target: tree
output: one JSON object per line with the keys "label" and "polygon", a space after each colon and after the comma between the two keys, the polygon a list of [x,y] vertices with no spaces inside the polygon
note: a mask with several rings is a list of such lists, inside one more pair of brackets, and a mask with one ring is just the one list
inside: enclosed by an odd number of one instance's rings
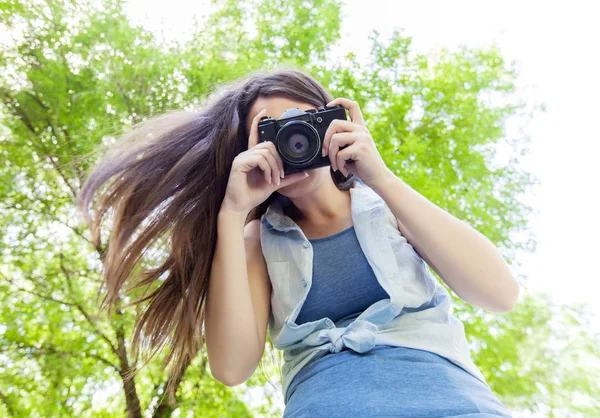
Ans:
{"label": "tree", "polygon": [[[120,308],[109,318],[97,311],[96,297],[104,248],[93,246],[73,207],[74,197],[101,147],[137,122],[172,109],[197,104],[220,84],[257,69],[291,64],[306,69],[328,86],[334,95],[358,99],[383,158],[395,172],[432,201],[477,228],[511,256],[514,252],[531,246],[530,241],[516,242],[510,238],[513,232],[526,231],[530,210],[518,198],[536,179],[520,169],[516,156],[504,165],[493,166],[492,155],[497,144],[512,145],[514,154],[521,153],[527,138],[505,138],[503,128],[505,119],[525,109],[523,103],[492,106],[485,98],[490,95],[513,97],[516,69],[507,67],[497,48],[442,51],[437,60],[411,52],[411,40],[398,31],[385,41],[373,32],[371,63],[362,67],[351,53],[333,66],[326,58],[340,36],[340,3],[335,0],[320,0],[309,3],[298,0],[220,2],[210,17],[198,23],[189,41],[165,42],[129,22],[119,1],[13,0],[0,6],[0,23],[14,41],[2,45],[0,60],[1,131],[0,136],[0,324],[0,411],[7,416],[142,416],[168,416],[176,409],[205,416],[250,416],[254,413],[233,390],[212,379],[204,353],[193,362],[180,385],[176,405],[163,398],[166,375],[157,358],[132,381],[122,378],[132,365],[128,347],[135,311]],[[598,407],[598,370],[586,370],[585,356],[597,355],[598,337],[584,335],[585,311],[557,306],[541,295],[527,295],[511,314],[490,314],[457,300],[457,309],[473,345],[475,360],[505,404],[518,409],[549,410],[556,414],[586,413]],[[257,372],[247,384],[260,387],[268,382]],[[556,347],[557,341],[571,341],[567,347]],[[272,408],[264,407],[259,414],[270,415]],[[108,395],[100,403],[98,392]],[[123,294],[122,305],[130,300]]]}

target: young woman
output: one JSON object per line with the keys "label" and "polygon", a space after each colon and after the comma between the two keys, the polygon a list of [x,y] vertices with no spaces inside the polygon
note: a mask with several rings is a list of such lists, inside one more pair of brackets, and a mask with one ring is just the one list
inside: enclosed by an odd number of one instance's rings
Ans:
{"label": "young woman", "polygon": [[[95,241],[99,244],[101,217],[112,208],[115,221],[104,261],[106,289],[104,304],[112,305],[148,247],[165,236],[170,247],[164,262],[133,277],[131,288],[152,290],[136,302],[149,301],[136,323],[133,342],[134,352],[146,347],[151,357],[168,341],[171,347],[167,361],[172,363],[168,391],[172,396],[184,370],[205,343],[213,377],[229,386],[243,383],[255,372],[264,352],[267,331],[286,361],[282,368],[285,417],[343,416],[348,417],[387,416],[428,417],[457,416],[482,417],[510,417],[472,361],[462,323],[452,315],[450,295],[430,272],[428,265],[465,301],[495,312],[511,310],[520,290],[500,252],[486,237],[427,200],[389,170],[379,154],[356,102],[343,98],[334,99],[316,80],[300,70],[281,69],[270,72],[256,72],[222,89],[198,112],[179,111],[153,118],[119,140],[84,185],[78,204],[93,227]],[[330,165],[284,176],[284,164],[273,142],[259,142],[258,122],[264,115],[277,119],[289,108],[308,110],[339,104],[349,111],[350,120],[333,120],[323,138],[322,155],[329,157]],[[100,197],[93,220],[87,210],[97,189],[109,179],[113,181]]]}

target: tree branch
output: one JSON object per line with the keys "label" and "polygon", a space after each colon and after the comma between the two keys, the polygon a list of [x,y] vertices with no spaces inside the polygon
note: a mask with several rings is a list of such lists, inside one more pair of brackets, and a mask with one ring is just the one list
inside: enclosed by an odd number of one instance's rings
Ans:
{"label": "tree branch", "polygon": [[[71,156],[71,162],[76,172],[78,178],[80,182],[80,184],[83,184],[85,180],[84,176],[80,169],[78,164],[75,161],[72,155]],[[61,129],[66,139],[70,149],[72,150],[73,148],[73,143],[71,139],[71,137],[66,127],[62,127]]]}
{"label": "tree branch", "polygon": [[[54,167],[59,173],[71,191],[74,199],[75,197],[76,199],[77,194],[74,188],[67,179],[67,178],[58,164],[54,162],[52,157],[48,151],[46,151],[47,158],[48,157],[49,157]],[[52,121],[47,120],[47,122],[51,128],[52,132],[57,139],[59,136],[55,129],[54,125],[50,122]]]}
{"label": "tree branch", "polygon": [[0,393],[0,400],[6,407],[7,412],[11,415],[9,416],[16,416],[15,411],[13,407],[12,402],[1,390]]}
{"label": "tree branch", "polygon": [[125,104],[128,109],[129,112],[133,119],[132,120],[133,124],[138,123],[138,119],[137,116],[132,116],[135,112],[132,110],[131,103],[124,90],[118,80],[114,79],[113,80],[117,87],[117,89],[121,95]]}
{"label": "tree branch", "polygon": [[141,408],[137,391],[135,379],[128,377],[131,367],[129,361],[125,339],[125,331],[123,323],[123,313],[121,309],[121,302],[120,298],[115,299],[116,314],[117,318],[115,331],[117,339],[118,355],[120,362],[120,371],[124,388],[127,411],[128,418],[138,418],[142,416]]}
{"label": "tree branch", "polygon": [[[69,302],[35,291],[26,289],[16,285],[14,281],[0,272],[0,274],[5,280],[13,285],[20,291],[31,294],[45,300],[64,305],[76,308],[84,317],[89,324],[95,334],[107,343],[114,354],[118,355],[118,351],[109,337],[98,328],[96,322],[86,311],[80,303]],[[29,280],[35,283],[35,280],[32,280],[30,275],[26,275]]]}
{"label": "tree branch", "polygon": [[[85,241],[92,247],[97,250],[97,248],[93,244],[80,230],[75,227],[71,226],[67,223],[56,216],[55,216],[50,213],[44,213],[48,216],[53,220],[62,224],[70,229],[77,235]],[[10,203],[3,202],[0,204],[9,209],[20,211],[26,211],[26,208],[20,208],[15,205]],[[43,199],[38,199],[41,200]]]}
{"label": "tree branch", "polygon": [[[45,104],[43,102],[37,95],[27,91],[24,93],[34,100],[37,104],[48,112],[52,112],[52,109]],[[81,183],[83,183],[84,178],[81,171],[79,167],[71,156],[71,163]],[[67,128],[63,127],[61,129],[64,135],[70,150],[74,147],[70,136],[68,132]],[[63,60],[63,64],[65,67],[65,74],[68,69],[66,66],[66,60],[63,52],[61,48],[61,56]],[[68,78],[65,80],[68,82]],[[55,136],[57,136],[55,131]]]}
{"label": "tree branch", "polygon": [[[90,325],[95,333],[107,342],[115,355],[119,355],[117,348],[110,339],[97,327],[96,320],[90,315],[79,301],[76,301],[73,305],[84,317]],[[64,265],[64,255],[62,251],[59,254],[60,262],[60,266],[62,271],[65,276],[69,289],[74,299],[76,299],[74,290],[73,289],[71,281],[71,277]]]}
{"label": "tree branch", "polygon": [[6,276],[0,272],[0,274],[7,282],[11,284],[19,291],[33,295],[45,300],[51,301],[55,303],[67,306],[76,307],[76,304],[58,299],[51,296],[40,293],[33,290],[26,289],[18,285],[11,279]]}
{"label": "tree branch", "polygon": [[[59,174],[67,186],[71,191],[74,199],[77,195],[77,194],[74,188],[61,168],[54,159],[53,157],[45,146],[42,141],[38,141],[40,147],[43,151],[45,156],[48,158],[55,169]],[[32,133],[34,138],[39,139],[39,135],[28,116],[25,112],[22,107],[10,106],[10,112],[14,115],[20,118],[29,131]],[[1,93],[6,104],[10,104],[14,99],[5,89],[1,89]],[[46,120],[53,132],[55,136],[57,136],[54,127],[50,121]]]}
{"label": "tree branch", "polygon": [[17,346],[20,348],[26,348],[36,352],[42,355],[46,354],[57,355],[65,355],[77,357],[79,354],[83,353],[86,357],[95,359],[110,367],[118,373],[119,369],[117,365],[113,363],[109,360],[97,354],[95,354],[84,351],[76,353],[71,351],[60,349],[51,345],[44,344],[39,347],[33,345],[22,341],[18,341]]}

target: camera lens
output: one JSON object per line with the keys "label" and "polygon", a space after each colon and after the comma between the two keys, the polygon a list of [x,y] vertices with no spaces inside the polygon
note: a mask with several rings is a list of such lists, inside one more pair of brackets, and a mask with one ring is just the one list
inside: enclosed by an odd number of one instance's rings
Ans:
{"label": "camera lens", "polygon": [[307,153],[309,142],[308,138],[304,134],[300,133],[293,133],[287,140],[287,146],[290,150],[298,155],[303,155]]}
{"label": "camera lens", "polygon": [[318,154],[320,140],[317,132],[312,125],[302,121],[291,121],[282,127],[278,132],[276,138],[276,145],[281,156],[285,160],[290,164],[295,165],[299,165],[308,162],[314,158]]}

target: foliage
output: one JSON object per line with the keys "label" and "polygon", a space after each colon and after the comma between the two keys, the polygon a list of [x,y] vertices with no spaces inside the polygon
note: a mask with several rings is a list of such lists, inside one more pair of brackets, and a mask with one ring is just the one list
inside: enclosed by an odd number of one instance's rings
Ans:
{"label": "foliage", "polygon": [[[0,48],[0,157],[0,414],[10,416],[168,416],[178,409],[181,415],[224,416],[279,415],[269,390],[266,405],[253,410],[246,405],[238,388],[228,388],[211,378],[204,353],[191,364],[179,388],[176,406],[162,398],[166,376],[158,358],[128,387],[120,376],[131,366],[128,347],[135,311],[119,309],[110,317],[98,312],[96,294],[101,268],[101,248],[94,248],[73,209],[73,200],[97,154],[111,138],[130,129],[134,123],[172,109],[196,104],[221,84],[257,69],[289,64],[310,71],[336,95],[359,100],[382,156],[395,172],[433,202],[477,228],[511,257],[515,251],[532,248],[532,239],[520,243],[511,238],[515,232],[526,232],[531,210],[518,199],[537,180],[518,166],[518,155],[524,154],[527,140],[506,138],[503,130],[505,118],[526,113],[524,102],[512,103],[516,70],[507,66],[497,48],[440,51],[439,57],[414,54],[410,39],[399,30],[386,40],[373,31],[370,63],[361,65],[352,53],[335,63],[327,59],[340,36],[340,3],[335,0],[261,0],[213,2],[214,12],[198,24],[188,40],[167,43],[129,21],[119,1],[11,0],[0,5],[0,26],[13,38]],[[598,371],[587,358],[598,358],[598,336],[585,335],[585,311],[555,305],[546,296],[527,294],[512,313],[490,314],[456,299],[458,316],[464,321],[478,364],[500,399],[516,410],[546,411],[552,414],[587,414],[599,405]],[[271,360],[264,376],[259,370],[246,385],[268,389],[278,361]],[[494,151],[501,146],[511,147],[513,157],[505,163],[495,163]]]}

